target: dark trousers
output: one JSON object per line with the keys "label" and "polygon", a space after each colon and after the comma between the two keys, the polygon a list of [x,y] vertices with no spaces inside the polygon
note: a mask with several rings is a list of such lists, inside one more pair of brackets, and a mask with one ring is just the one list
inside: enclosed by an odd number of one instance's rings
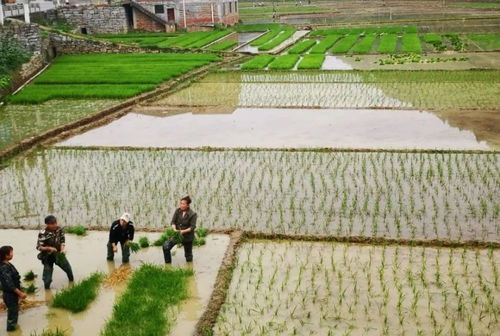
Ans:
{"label": "dark trousers", "polygon": [[52,281],[53,269],[55,263],[59,267],[65,272],[67,276],[69,281],[73,281],[74,278],[71,266],[69,262],[66,258],[57,259],[54,254],[52,254],[42,261],[43,265],[44,265],[42,278],[44,283],[45,289],[49,289]]}
{"label": "dark trousers", "polygon": [[[172,262],[171,257],[171,249],[176,245],[174,241],[172,240],[167,240],[163,245],[163,250],[165,263],[170,263]],[[184,242],[182,243],[184,248],[185,257],[187,262],[192,262],[193,258],[192,250],[192,246],[193,242],[191,241],[189,242]]]}
{"label": "dark trousers", "polygon": [[[124,242],[120,242],[120,244],[122,252],[122,262],[125,263],[129,262],[130,250],[130,248],[124,244],[126,243]],[[111,242],[108,242],[107,247],[107,260],[111,261],[112,260],[114,259],[114,253]]]}
{"label": "dark trousers", "polygon": [[19,304],[19,298],[17,294],[8,292],[3,293],[3,299],[8,311],[7,314],[7,331],[15,331],[18,320]]}

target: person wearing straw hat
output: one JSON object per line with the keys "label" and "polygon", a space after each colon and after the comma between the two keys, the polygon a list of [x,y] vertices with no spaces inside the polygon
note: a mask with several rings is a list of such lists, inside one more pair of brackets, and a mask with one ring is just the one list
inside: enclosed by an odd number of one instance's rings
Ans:
{"label": "person wearing straw hat", "polygon": [[120,243],[122,252],[122,263],[128,263],[129,261],[130,252],[129,245],[130,241],[133,241],[134,235],[134,227],[129,213],[124,213],[120,218],[112,223],[110,230],[109,236],[109,240],[107,246],[107,260],[111,262],[114,258],[114,254],[118,252],[118,243]]}

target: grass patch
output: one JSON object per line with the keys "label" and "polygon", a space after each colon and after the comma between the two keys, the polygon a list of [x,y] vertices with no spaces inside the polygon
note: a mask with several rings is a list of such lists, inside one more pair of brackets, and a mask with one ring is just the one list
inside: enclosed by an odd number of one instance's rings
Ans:
{"label": "grass patch", "polygon": [[292,69],[297,62],[301,56],[292,54],[293,55],[284,55],[276,57],[274,61],[273,62],[269,64],[269,69],[276,70],[287,70]]}
{"label": "grass patch", "polygon": [[306,54],[299,63],[297,68],[300,69],[321,69],[321,67],[325,59],[325,55],[323,54]]}
{"label": "grass patch", "polygon": [[322,54],[326,53],[326,51],[332,47],[339,38],[341,38],[341,35],[331,35],[326,37],[313,47],[310,52],[312,54]]}
{"label": "grass patch", "polygon": [[268,51],[273,49],[278,46],[289,38],[294,34],[296,30],[294,28],[288,27],[281,31],[280,34],[268,42],[258,47],[259,51]]}
{"label": "grass patch", "polygon": [[266,68],[275,58],[275,56],[271,55],[257,55],[248,61],[242,64],[241,67],[242,70],[261,70]]}
{"label": "grass patch", "polygon": [[359,37],[358,35],[348,35],[341,39],[332,47],[331,52],[335,54],[344,54],[349,52],[349,51],[357,41]]}
{"label": "grass patch", "polygon": [[310,49],[310,48],[316,44],[316,40],[306,39],[305,39],[296,44],[288,50],[288,53],[291,54],[301,54],[305,52]]}
{"label": "grass patch", "polygon": [[415,33],[405,33],[402,37],[402,51],[406,53],[420,53],[422,52],[422,48],[419,36]]}
{"label": "grass patch", "polygon": [[467,38],[474,42],[482,49],[488,51],[496,51],[500,50],[500,35],[498,34],[466,34]]}
{"label": "grass patch", "polygon": [[213,45],[207,48],[208,50],[215,51],[225,51],[229,49],[231,49],[237,45],[237,42],[235,41],[225,41]]}
{"label": "grass patch", "polygon": [[369,53],[372,49],[373,45],[377,38],[377,34],[371,34],[362,38],[352,49],[352,53],[355,54],[365,54]]}
{"label": "grass patch", "polygon": [[113,336],[117,335],[122,336],[147,336],[161,336],[168,334],[173,322],[166,313],[167,308],[178,304],[188,296],[187,289],[187,278],[193,274],[193,270],[179,269],[167,269],[157,266],[145,264],[133,273],[126,291],[122,296],[114,307],[112,317],[107,323],[102,335],[105,336]]}
{"label": "grass patch", "polygon": [[55,307],[67,309],[75,313],[84,311],[92,301],[96,298],[99,287],[103,279],[103,274],[99,273],[94,273],[91,275],[72,287],[67,288],[57,293],[54,297],[52,305]]}
{"label": "grass patch", "polygon": [[78,225],[76,226],[66,226],[64,229],[65,232],[69,234],[74,234],[79,236],[83,236],[86,235],[87,231],[87,230],[84,226]]}
{"label": "grass patch", "polygon": [[391,54],[396,52],[398,37],[396,34],[384,34],[380,36],[380,41],[379,45],[377,49],[377,52],[385,54]]}

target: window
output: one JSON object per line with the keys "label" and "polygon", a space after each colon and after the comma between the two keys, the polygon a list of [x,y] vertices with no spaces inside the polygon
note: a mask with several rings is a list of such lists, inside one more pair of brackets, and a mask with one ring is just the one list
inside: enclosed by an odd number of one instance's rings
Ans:
{"label": "window", "polygon": [[229,13],[233,12],[232,11],[232,2],[229,2]]}
{"label": "window", "polygon": [[154,6],[155,14],[162,14],[166,11],[164,11],[164,6],[162,5],[156,5]]}

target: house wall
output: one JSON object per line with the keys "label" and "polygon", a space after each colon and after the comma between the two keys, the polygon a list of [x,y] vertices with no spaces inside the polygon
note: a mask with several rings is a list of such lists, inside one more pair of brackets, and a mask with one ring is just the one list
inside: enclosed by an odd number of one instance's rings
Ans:
{"label": "house wall", "polygon": [[134,29],[142,30],[152,32],[165,32],[167,28],[163,25],[153,20],[138,10],[134,8],[133,11]]}
{"label": "house wall", "polygon": [[55,16],[60,19],[64,19],[76,27],[81,31],[81,28],[86,28],[88,34],[117,33],[126,33],[128,30],[127,18],[123,6],[96,6],[90,5],[88,6],[74,7],[70,6],[60,7],[55,10]]}

